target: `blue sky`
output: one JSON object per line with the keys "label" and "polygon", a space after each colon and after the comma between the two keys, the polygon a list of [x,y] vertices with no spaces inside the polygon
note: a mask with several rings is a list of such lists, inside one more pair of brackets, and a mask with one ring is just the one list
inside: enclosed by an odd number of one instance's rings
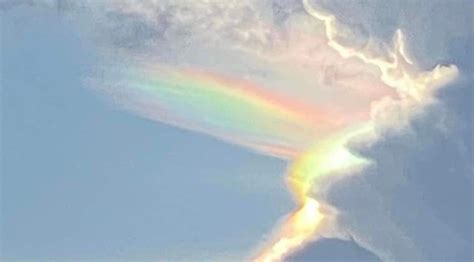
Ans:
{"label": "blue sky", "polygon": [[249,151],[219,142],[212,138],[146,120],[116,109],[83,85],[82,73],[95,59],[94,52],[78,35],[73,26],[52,10],[19,8],[5,12],[2,18],[2,161],[2,257],[14,259],[37,259],[146,258],[185,256],[205,257],[221,253],[229,255],[246,253],[259,241],[261,236],[271,230],[276,218],[290,211],[293,203],[284,187],[282,178],[286,165],[283,161],[255,154]]}
{"label": "blue sky", "polygon": [[[287,166],[285,161],[257,154],[249,150],[225,143],[205,135],[172,127],[140,117],[121,109],[89,87],[84,79],[101,59],[94,41],[73,19],[52,9],[25,5],[1,10],[1,174],[0,259],[8,261],[29,259],[50,260],[194,260],[225,259],[239,261],[257,247],[282,216],[295,207],[283,179]],[[446,259],[470,260],[472,256],[473,103],[472,80],[472,5],[467,1],[450,1],[406,1],[348,6],[336,1],[325,6],[349,24],[365,24],[370,33],[384,39],[398,26],[410,27],[408,34],[414,57],[427,69],[438,63],[454,63],[460,68],[461,78],[437,95],[439,102],[411,120],[410,132],[389,132],[375,144],[358,149],[376,163],[376,167],[333,185],[326,201],[345,211],[340,221],[356,242],[331,239],[313,243],[288,259],[294,261],[336,258],[345,260],[391,258]],[[391,227],[404,232],[407,242],[397,242],[397,237],[389,238]]]}

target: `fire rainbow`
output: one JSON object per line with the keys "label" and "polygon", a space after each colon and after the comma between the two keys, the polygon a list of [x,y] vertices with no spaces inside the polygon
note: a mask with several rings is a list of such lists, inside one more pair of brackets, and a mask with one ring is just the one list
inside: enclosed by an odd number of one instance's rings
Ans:
{"label": "fire rainbow", "polygon": [[[317,63],[334,60],[334,66],[346,63],[367,70],[363,73],[346,71],[351,66],[342,66],[337,73],[349,73],[362,76],[359,83],[352,79],[344,80],[331,86],[331,91],[342,97],[344,93],[349,93],[339,101],[330,101],[322,104],[310,103],[300,97],[291,95],[257,79],[249,79],[237,74],[204,67],[160,64],[144,64],[126,71],[126,87],[122,94],[123,105],[143,116],[183,128],[211,135],[227,142],[243,146],[262,153],[293,161],[287,173],[287,184],[298,206],[285,220],[277,230],[271,240],[251,260],[258,262],[280,261],[312,239],[318,237],[318,231],[329,214],[324,212],[324,203],[314,197],[314,191],[320,180],[342,169],[348,169],[368,163],[364,159],[352,153],[346,146],[353,137],[373,133],[376,128],[372,118],[374,113],[373,102],[389,97],[397,99],[412,108],[430,100],[433,89],[456,77],[458,69],[454,66],[436,66],[432,71],[420,71],[407,55],[405,40],[401,30],[396,31],[392,50],[382,57],[367,49],[361,50],[345,46],[337,41],[339,31],[335,17],[312,6],[307,0],[302,0],[306,15],[323,25],[323,30],[324,54],[330,54],[318,60],[297,49],[288,51],[289,57],[274,63],[288,63],[291,70],[293,64],[306,63],[317,75],[317,69],[325,66]],[[336,106],[337,102],[343,105],[360,107],[356,111],[343,112]],[[310,35],[302,37],[302,43],[310,42],[314,39]],[[313,94],[322,90],[316,85]]]}

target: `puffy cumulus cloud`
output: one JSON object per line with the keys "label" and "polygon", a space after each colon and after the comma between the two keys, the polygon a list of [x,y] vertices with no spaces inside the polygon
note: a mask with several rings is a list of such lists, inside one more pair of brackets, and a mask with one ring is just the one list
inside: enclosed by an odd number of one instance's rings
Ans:
{"label": "puffy cumulus cloud", "polygon": [[[437,22],[440,28],[446,24],[453,34],[439,36],[431,21],[446,20],[449,13],[433,17],[415,1],[391,3],[376,1],[353,2],[341,1],[302,1],[104,1],[92,1],[82,6],[92,14],[93,30],[107,59],[111,59],[113,67],[106,65],[101,89],[118,99],[118,103],[146,117],[217,136],[227,141],[286,158],[292,158],[315,141],[354,123],[370,120],[376,135],[367,144],[354,142],[354,150],[373,164],[356,174],[330,178],[328,186],[317,185],[317,197],[335,209],[334,224],[322,234],[345,239],[352,236],[356,242],[383,260],[418,260],[468,258],[469,254],[472,200],[469,196],[472,185],[471,142],[465,138],[467,133],[452,133],[458,124],[471,121],[465,118],[449,122],[466,108],[455,111],[432,94],[445,83],[429,84],[438,75],[443,75],[454,67],[439,67],[432,72],[418,72],[442,62],[451,62],[445,52],[446,46],[437,44],[470,33],[462,31],[464,20],[457,18],[458,28],[451,22]],[[294,256],[303,259],[316,251],[321,243],[317,241]],[[267,93],[253,94],[259,88],[282,95],[290,100],[270,101]],[[420,51],[420,43],[427,50],[431,44],[438,46],[440,59],[432,59],[433,54]],[[326,118],[308,119],[305,115],[328,115],[339,124],[322,124]],[[316,105],[324,110],[296,109],[291,105],[306,103]],[[236,110],[220,110],[221,103],[215,101],[227,101]],[[174,71],[175,67],[198,68],[205,71]],[[397,29],[401,26],[407,34],[408,46]],[[173,92],[167,87],[178,85],[184,92]],[[227,90],[251,90],[239,96]],[[396,34],[394,52],[390,45],[392,34]],[[294,221],[303,221],[306,216],[297,214]],[[219,74],[232,76],[223,82]],[[430,6],[439,10],[439,1]],[[290,116],[283,119],[277,116],[282,113]],[[233,77],[244,78],[246,82],[239,82]],[[415,13],[431,19],[421,20]],[[130,73],[130,68],[143,74]],[[416,65],[407,57],[415,57]],[[320,216],[309,211],[308,216]]]}
{"label": "puffy cumulus cloud", "polygon": [[[378,14],[374,17],[387,16],[386,21],[409,27],[408,48],[422,67],[430,67],[431,63],[448,62],[458,65],[460,74],[457,81],[443,86],[421,107],[406,100],[382,99],[376,103],[372,118],[377,135],[365,141],[353,141],[352,149],[372,163],[368,167],[351,175],[332,180],[328,188],[318,195],[337,209],[336,229],[326,234],[346,239],[351,237],[364,248],[372,252],[385,261],[472,261],[473,181],[474,177],[472,124],[474,115],[473,104],[472,51],[473,37],[471,12],[474,5],[467,1],[434,2],[430,1],[409,1],[403,4],[395,3],[393,14],[378,8],[386,3],[367,2],[368,7],[356,4],[352,13],[341,1],[326,2],[327,7],[346,15],[341,19],[365,20],[370,18],[359,15],[358,8],[371,10]],[[313,247],[309,246],[296,254],[303,261],[312,257]],[[377,28],[377,21],[366,21],[367,27],[376,34],[384,34]],[[415,10],[410,8],[423,6]]]}
{"label": "puffy cumulus cloud", "polygon": [[382,138],[365,148],[359,148],[363,155],[371,159],[375,163],[360,174],[347,177],[332,185],[327,197],[329,202],[339,210],[338,223],[339,229],[353,236],[355,240],[385,260],[391,261],[412,260],[470,260],[472,244],[472,137],[464,137],[444,121],[451,116],[439,108],[429,108],[425,113],[410,121],[410,132],[387,130]]}
{"label": "puffy cumulus cloud", "polygon": [[[94,85],[114,98],[118,104],[145,117],[212,135],[229,142],[287,159],[298,157],[303,159],[296,162],[295,174],[290,174],[291,185],[302,205],[289,218],[273,247],[268,248],[270,256],[279,259],[308,240],[319,228],[319,221],[326,219],[327,228],[319,231],[321,235],[346,239],[350,238],[383,260],[468,259],[470,255],[472,223],[472,117],[471,65],[464,60],[473,53],[455,54],[462,59],[451,60],[449,47],[458,42],[457,51],[472,47],[472,33],[465,24],[472,4],[466,2],[400,1],[395,3],[376,1],[285,1],[281,0],[183,1],[162,0],[148,1],[107,0],[74,2],[37,0],[24,3],[57,8],[65,13],[87,18],[79,21],[90,38],[94,36],[100,54],[104,60],[93,77]],[[352,140],[353,150],[373,164],[351,175],[329,176],[328,184],[316,185],[315,199],[307,192],[313,178],[346,162],[360,162],[341,146],[341,130],[367,123],[376,133],[367,143]],[[319,240],[297,253],[293,258],[313,258],[314,253],[326,244],[336,249],[352,249],[336,241]],[[455,66],[432,67],[441,62],[460,64],[461,81],[441,90],[436,89],[444,84],[438,79],[450,79],[459,72]],[[322,147],[300,157],[300,153],[315,145]],[[396,30],[400,27],[405,28],[406,36]],[[323,200],[323,207],[314,199]],[[394,47],[390,44],[395,33]]]}

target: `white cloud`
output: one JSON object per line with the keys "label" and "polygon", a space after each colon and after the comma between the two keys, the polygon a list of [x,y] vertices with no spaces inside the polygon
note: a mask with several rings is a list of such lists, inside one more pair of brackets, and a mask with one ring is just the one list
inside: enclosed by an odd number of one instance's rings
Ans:
{"label": "white cloud", "polygon": [[[410,89],[415,99],[406,92],[398,92],[402,99],[386,97],[380,100],[365,96],[367,89],[376,90],[387,87],[379,81],[374,84],[375,69],[363,63],[336,59],[335,51],[327,47],[322,24],[308,17],[298,2],[276,1],[165,1],[104,1],[73,3],[69,1],[56,1],[73,13],[87,13],[89,30],[97,38],[99,49],[106,58],[126,69],[157,62],[172,65],[195,65],[245,77],[271,85],[274,89],[318,103],[343,101],[340,111],[355,110],[373,101],[372,120],[378,136],[367,145],[359,144],[355,148],[374,164],[357,174],[341,178],[332,183],[324,197],[338,209],[336,236],[344,238],[349,234],[361,245],[385,260],[399,261],[409,259],[421,260],[467,258],[471,255],[472,241],[472,131],[472,107],[456,107],[459,100],[472,98],[472,79],[466,76],[468,82],[452,84],[433,98],[431,90],[419,100],[419,93],[425,94],[425,90]],[[472,49],[472,28],[468,24],[473,6],[469,1],[414,1],[398,2],[364,1],[356,2],[338,1],[324,2],[323,6],[334,12],[344,22],[336,24],[338,28],[349,27],[334,38],[340,43],[383,53],[386,47],[374,43],[387,42],[399,25],[403,28],[409,43],[407,52],[422,69],[431,68],[436,64],[449,62],[452,42],[459,42]],[[116,96],[120,103],[127,103],[129,98],[117,90],[130,83],[117,77],[108,92]],[[348,85],[361,101],[359,105],[351,94],[347,95],[338,88]],[[48,1],[22,1],[26,3],[53,7],[55,3]],[[472,66],[460,68],[463,74],[472,73]],[[160,120],[149,110],[144,115]],[[299,75],[284,75],[291,70],[298,71]],[[461,84],[460,92],[452,89]],[[5,8],[17,4],[3,4]],[[470,50],[464,59],[469,60]],[[319,92],[314,92],[315,82]]]}

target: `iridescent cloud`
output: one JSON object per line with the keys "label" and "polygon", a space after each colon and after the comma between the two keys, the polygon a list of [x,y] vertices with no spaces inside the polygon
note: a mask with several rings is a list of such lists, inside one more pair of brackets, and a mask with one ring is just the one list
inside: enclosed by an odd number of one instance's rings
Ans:
{"label": "iridescent cloud", "polygon": [[314,198],[311,192],[320,180],[338,170],[351,168],[368,162],[347,150],[347,143],[356,135],[373,134],[376,130],[374,119],[382,117],[385,103],[401,103],[408,111],[429,101],[434,88],[453,78],[457,74],[454,66],[436,67],[431,71],[421,71],[407,55],[406,45],[401,30],[396,31],[392,48],[376,48],[370,44],[357,48],[341,42],[358,42],[357,36],[347,33],[351,30],[339,24],[334,16],[320,10],[307,1],[302,2],[303,9],[278,25],[272,17],[255,11],[257,3],[244,1],[248,5],[235,3],[222,6],[217,3],[178,5],[171,14],[161,7],[159,15],[143,4],[115,4],[116,9],[129,15],[141,17],[153,26],[157,26],[155,16],[162,17],[165,13],[171,28],[159,33],[159,39],[149,45],[144,53],[125,51],[124,62],[131,58],[127,67],[123,66],[112,75],[120,75],[121,81],[114,83],[113,77],[106,78],[110,82],[102,87],[104,91],[114,96],[121,105],[145,117],[180,127],[208,134],[229,142],[263,153],[294,161],[288,172],[288,185],[295,197],[298,206],[275,233],[274,237],[252,258],[256,261],[278,261],[316,236],[326,218],[331,215],[324,211],[325,204]]}

